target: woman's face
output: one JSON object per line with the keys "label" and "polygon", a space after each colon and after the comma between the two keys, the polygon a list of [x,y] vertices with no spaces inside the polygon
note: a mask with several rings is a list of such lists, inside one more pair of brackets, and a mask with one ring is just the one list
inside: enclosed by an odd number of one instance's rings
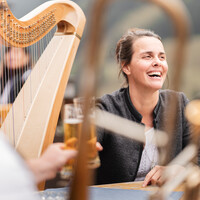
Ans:
{"label": "woman's face", "polygon": [[164,82],[167,74],[168,69],[168,65],[166,59],[164,48],[160,40],[156,38],[152,37],[141,37],[134,42],[132,47],[134,51],[130,64],[126,66],[124,66],[123,71],[127,74],[129,83],[129,85],[133,84],[133,86],[139,89],[151,89],[154,91],[158,90],[158,89],[162,88]]}
{"label": "woman's face", "polygon": [[16,69],[20,68],[24,66],[29,62],[29,58],[28,53],[27,55],[24,51],[24,49],[20,48],[10,47],[9,51],[7,51],[5,55],[5,59],[4,61],[7,67],[9,67],[11,69]]}

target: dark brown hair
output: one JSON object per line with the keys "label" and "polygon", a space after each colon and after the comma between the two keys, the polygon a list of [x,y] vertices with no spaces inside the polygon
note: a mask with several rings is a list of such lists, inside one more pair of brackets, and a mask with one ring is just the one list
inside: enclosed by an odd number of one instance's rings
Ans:
{"label": "dark brown hair", "polygon": [[128,29],[128,30],[120,39],[117,43],[116,49],[115,53],[118,64],[119,62],[120,67],[119,76],[121,75],[121,72],[125,78],[126,82],[127,85],[128,83],[128,79],[127,75],[123,72],[123,66],[130,64],[132,58],[133,52],[134,54],[133,44],[138,38],[145,37],[153,37],[158,39],[161,40],[160,36],[154,33],[153,31],[144,29],[132,28],[133,29]]}

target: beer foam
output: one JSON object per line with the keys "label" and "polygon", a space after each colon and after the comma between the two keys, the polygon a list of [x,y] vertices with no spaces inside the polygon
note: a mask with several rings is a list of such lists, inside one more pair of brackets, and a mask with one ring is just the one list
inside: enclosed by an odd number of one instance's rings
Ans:
{"label": "beer foam", "polygon": [[64,119],[64,123],[69,124],[77,124],[82,123],[82,120],[80,119]]}

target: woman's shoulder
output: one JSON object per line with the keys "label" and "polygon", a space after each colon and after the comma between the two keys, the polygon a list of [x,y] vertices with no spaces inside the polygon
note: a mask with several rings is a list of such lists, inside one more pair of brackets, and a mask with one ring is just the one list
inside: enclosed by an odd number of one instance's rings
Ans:
{"label": "woman's shoulder", "polygon": [[163,101],[167,101],[172,97],[177,97],[177,98],[179,102],[184,102],[182,103],[186,104],[190,101],[189,100],[183,92],[178,92],[173,90],[167,89],[163,90],[160,90],[159,93],[160,99]]}
{"label": "woman's shoulder", "polygon": [[100,99],[103,101],[106,100],[110,99],[114,99],[115,100],[117,98],[119,98],[124,95],[124,94],[127,89],[128,88],[120,88],[120,89],[108,94],[106,94],[99,98]]}
{"label": "woman's shoulder", "polygon": [[116,106],[114,107],[122,106],[120,105],[124,102],[123,98],[124,99],[125,94],[127,90],[127,88],[122,88],[109,94],[106,94],[99,98],[97,98],[97,106],[101,107],[102,109],[103,107],[107,110],[106,108]]}

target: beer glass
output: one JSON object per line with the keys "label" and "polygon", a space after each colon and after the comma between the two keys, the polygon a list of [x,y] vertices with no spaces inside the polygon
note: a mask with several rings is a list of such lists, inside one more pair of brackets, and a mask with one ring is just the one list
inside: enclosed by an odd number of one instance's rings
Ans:
{"label": "beer glass", "polygon": [[[97,139],[96,134],[96,128],[94,123],[95,117],[95,111],[94,113],[95,107],[95,99],[93,98],[91,98],[88,103],[89,103],[89,117],[90,123],[89,121],[90,127],[90,131],[88,134],[87,146],[88,152],[87,154],[88,160],[87,164],[89,169],[93,169],[99,167],[100,165],[100,161],[98,153],[96,146]],[[78,119],[83,119],[84,115],[83,109],[84,109],[85,98],[84,97],[80,97],[78,98],[74,98],[73,100],[75,108],[76,106],[77,111]]]}
{"label": "beer glass", "polygon": [[1,126],[3,123],[3,122],[5,119],[9,111],[12,106],[12,104],[0,104],[0,128]]}
{"label": "beer glass", "polygon": [[[64,106],[64,114],[63,118],[64,134],[64,139],[65,147],[66,149],[70,149],[77,150],[78,144],[78,140],[81,129],[82,119],[78,118],[77,111],[77,110],[74,105],[75,104],[67,104],[65,105]],[[60,174],[62,179],[70,179],[72,173],[75,160],[76,159],[70,159],[66,164],[61,170]]]}

